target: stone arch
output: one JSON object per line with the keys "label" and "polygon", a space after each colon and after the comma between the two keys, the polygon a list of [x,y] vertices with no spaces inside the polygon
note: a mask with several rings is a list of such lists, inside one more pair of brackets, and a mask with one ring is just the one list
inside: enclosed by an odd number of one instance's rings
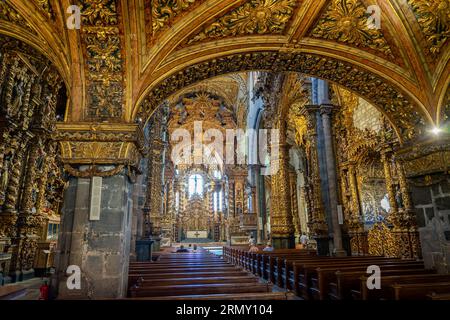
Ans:
{"label": "stone arch", "polygon": [[232,73],[250,71],[297,72],[310,76],[326,80],[344,87],[362,97],[376,107],[391,123],[401,142],[413,140],[423,132],[426,125],[432,123],[432,119],[408,93],[398,87],[388,82],[380,76],[354,64],[325,56],[300,52],[293,53],[284,52],[259,51],[255,52],[233,54],[187,66],[179,72],[174,72],[165,78],[151,89],[146,96],[141,98],[134,113],[134,117],[145,119],[149,117],[159,105],[165,99],[175,92],[185,87],[206,79],[221,75]]}

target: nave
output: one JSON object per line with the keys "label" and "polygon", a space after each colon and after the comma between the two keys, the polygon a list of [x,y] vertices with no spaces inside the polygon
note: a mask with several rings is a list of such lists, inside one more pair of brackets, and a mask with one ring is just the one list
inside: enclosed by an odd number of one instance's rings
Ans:
{"label": "nave", "polygon": [[283,292],[274,292],[272,284],[261,280],[256,276],[240,267],[225,261],[220,257],[204,250],[198,252],[182,253],[164,253],[158,256],[154,263],[138,262],[130,264],[129,283],[129,296],[133,299],[159,300],[285,300],[294,295]]}
{"label": "nave", "polygon": [[[422,261],[373,256],[327,257],[317,256],[315,250],[301,249],[286,249],[269,252],[251,253],[244,247],[224,247],[222,257],[210,253],[202,249],[198,252],[178,253],[162,253],[156,257],[156,262],[132,263],[130,267],[129,280],[129,298],[144,300],[448,300],[450,296],[450,275],[437,274],[435,270],[426,269]],[[373,280],[370,266],[379,267],[382,277],[378,280]]]}

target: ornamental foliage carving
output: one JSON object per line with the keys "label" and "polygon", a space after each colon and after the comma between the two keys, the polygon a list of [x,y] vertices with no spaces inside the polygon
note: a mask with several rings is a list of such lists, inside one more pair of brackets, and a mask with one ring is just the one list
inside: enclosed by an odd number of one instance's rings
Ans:
{"label": "ornamental foliage carving", "polygon": [[122,52],[122,43],[116,0],[82,0],[82,31],[83,45],[86,58],[85,66],[88,80],[88,94],[87,99],[88,103],[86,115],[88,119],[96,120],[113,119],[120,119],[122,115],[124,77]]}
{"label": "ornamental foliage carving", "polygon": [[391,48],[387,42],[382,31],[378,29],[369,27],[368,20],[368,16],[366,12],[367,8],[360,0],[333,0],[322,17],[318,21],[310,34],[312,37],[319,38],[341,42],[357,47],[369,48],[381,53],[387,57],[394,58]]}
{"label": "ornamental foliage carving", "polygon": [[251,0],[221,18],[217,21],[209,25],[194,37],[187,42],[190,44],[207,39],[213,39],[233,36],[250,35],[277,34],[283,34],[289,21],[293,14],[295,7],[302,1],[292,0]]}
{"label": "ornamental foliage carving", "polygon": [[432,56],[438,56],[441,52],[450,37],[450,0],[408,0],[408,2],[412,7],[425,38],[428,46],[428,50]]}
{"label": "ornamental foliage carving", "polygon": [[307,75],[329,80],[358,93],[377,107],[391,120],[403,141],[408,141],[419,135],[425,123],[421,115],[416,111],[417,109],[409,99],[396,88],[386,82],[378,76],[358,68],[348,63],[317,55],[301,53],[295,53],[257,52],[259,53],[236,54],[191,66],[165,79],[153,89],[141,105],[140,118],[147,118],[160,103],[174,92],[199,81],[222,74],[247,70],[269,70],[275,72],[296,71]]}

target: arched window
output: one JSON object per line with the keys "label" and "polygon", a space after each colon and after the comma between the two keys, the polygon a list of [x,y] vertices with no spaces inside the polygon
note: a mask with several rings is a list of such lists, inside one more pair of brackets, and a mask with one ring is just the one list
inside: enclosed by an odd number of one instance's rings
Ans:
{"label": "arched window", "polygon": [[222,178],[222,174],[221,174],[220,170],[214,170],[213,173],[213,177],[217,179],[221,179]]}
{"label": "arched window", "polygon": [[194,174],[189,177],[188,186],[189,197],[191,197],[196,194],[201,195],[203,192],[203,177],[199,174]]}
{"label": "arched window", "polygon": [[175,195],[175,208],[177,212],[179,211],[180,207],[180,193],[177,191]]}
{"label": "arched window", "polygon": [[223,192],[221,191],[217,191],[213,193],[213,202],[214,212],[223,212]]}

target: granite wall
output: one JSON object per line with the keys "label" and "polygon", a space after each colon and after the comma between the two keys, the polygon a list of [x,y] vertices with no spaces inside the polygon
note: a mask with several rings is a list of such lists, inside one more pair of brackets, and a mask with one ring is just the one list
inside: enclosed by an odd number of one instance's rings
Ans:
{"label": "granite wall", "polygon": [[[56,262],[57,272],[52,283],[52,288],[59,287],[59,298],[95,299],[100,298],[117,298],[126,296],[128,271],[131,242],[131,223],[133,202],[131,195],[131,184],[127,175],[123,173],[115,176],[103,178],[101,194],[101,212],[99,221],[93,221],[89,220],[91,179],[77,178],[71,178],[66,193]],[[69,265],[79,266],[81,270],[81,289],[69,290],[66,283],[67,279],[66,270]]]}
{"label": "granite wall", "polygon": [[421,178],[413,179],[411,184],[412,188],[412,195],[415,206],[421,241],[422,251],[425,264],[428,268],[435,268],[442,273],[450,273],[450,175],[437,175]]}

